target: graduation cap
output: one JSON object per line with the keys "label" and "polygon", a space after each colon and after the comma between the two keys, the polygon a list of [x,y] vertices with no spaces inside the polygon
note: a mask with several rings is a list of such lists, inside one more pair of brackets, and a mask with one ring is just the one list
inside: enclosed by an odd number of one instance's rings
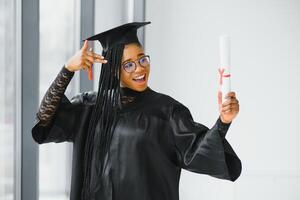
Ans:
{"label": "graduation cap", "polygon": [[125,45],[131,43],[140,43],[137,36],[137,29],[152,22],[132,22],[114,28],[90,37],[85,40],[98,40],[103,47],[102,54],[108,62],[106,63],[102,63],[101,71],[99,81],[97,97],[93,110],[89,124],[84,153],[84,170],[83,185],[81,193],[82,199],[91,199],[101,185],[100,182],[104,167],[104,159],[109,149],[112,136],[112,131],[117,118],[116,117],[117,113],[122,106],[120,102],[120,69],[124,48]]}
{"label": "graduation cap", "polygon": [[119,44],[139,43],[139,41],[137,35],[137,29],[141,27],[151,23],[152,22],[133,22],[125,24],[124,24],[106,31],[90,37],[85,40],[98,40],[101,44],[103,48],[104,51],[106,51],[117,44]]}

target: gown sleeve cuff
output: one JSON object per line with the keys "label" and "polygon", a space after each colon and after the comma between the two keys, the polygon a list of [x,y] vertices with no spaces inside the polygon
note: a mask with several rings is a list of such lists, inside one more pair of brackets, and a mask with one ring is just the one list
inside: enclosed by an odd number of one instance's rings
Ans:
{"label": "gown sleeve cuff", "polygon": [[68,76],[69,77],[73,77],[73,76],[75,72],[70,71],[64,66],[66,65],[64,65],[61,70],[61,72]]}
{"label": "gown sleeve cuff", "polygon": [[232,122],[228,123],[226,123],[222,122],[221,118],[219,117],[221,116],[219,116],[216,122],[216,124],[218,128],[218,130],[222,138],[225,138],[226,134],[227,133],[230,126]]}
{"label": "gown sleeve cuff", "polygon": [[34,125],[31,131],[32,131],[32,136],[35,142],[39,143],[37,144],[42,144],[44,141],[46,137],[46,130],[49,129],[49,126],[44,125],[40,125],[42,121],[41,120],[37,112],[36,114],[34,124]]}

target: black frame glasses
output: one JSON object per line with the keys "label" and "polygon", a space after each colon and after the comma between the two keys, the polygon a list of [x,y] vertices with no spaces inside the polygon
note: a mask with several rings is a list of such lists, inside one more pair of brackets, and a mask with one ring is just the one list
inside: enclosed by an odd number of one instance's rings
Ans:
{"label": "black frame glasses", "polygon": [[[136,70],[137,66],[136,62],[137,60],[140,65],[140,66],[145,67],[147,67],[150,63],[150,56],[148,55],[144,55],[142,56],[136,60],[134,61],[127,61],[123,63],[122,64],[123,69],[127,72],[130,73],[134,72]],[[146,61],[148,62],[144,63],[146,62],[142,59],[147,59]]]}

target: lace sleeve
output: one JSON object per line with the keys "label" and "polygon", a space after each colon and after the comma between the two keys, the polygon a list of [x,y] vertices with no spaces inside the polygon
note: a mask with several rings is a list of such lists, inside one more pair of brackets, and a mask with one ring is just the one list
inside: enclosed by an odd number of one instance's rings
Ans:
{"label": "lace sleeve", "polygon": [[46,126],[50,124],[55,113],[60,103],[62,97],[69,83],[74,75],[74,72],[72,72],[65,68],[65,66],[64,66],[59,73],[56,78],[52,83],[51,85],[44,96],[41,103],[37,115],[36,113],[37,120],[41,121],[40,122],[40,126]]}

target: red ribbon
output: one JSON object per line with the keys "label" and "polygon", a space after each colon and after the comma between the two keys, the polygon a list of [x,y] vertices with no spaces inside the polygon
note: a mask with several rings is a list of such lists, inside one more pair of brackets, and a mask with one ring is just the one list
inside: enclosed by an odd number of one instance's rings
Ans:
{"label": "red ribbon", "polygon": [[223,77],[230,77],[230,74],[224,74],[225,68],[220,69],[220,67],[218,70],[220,75],[220,79],[219,82],[221,86],[223,83]]}

